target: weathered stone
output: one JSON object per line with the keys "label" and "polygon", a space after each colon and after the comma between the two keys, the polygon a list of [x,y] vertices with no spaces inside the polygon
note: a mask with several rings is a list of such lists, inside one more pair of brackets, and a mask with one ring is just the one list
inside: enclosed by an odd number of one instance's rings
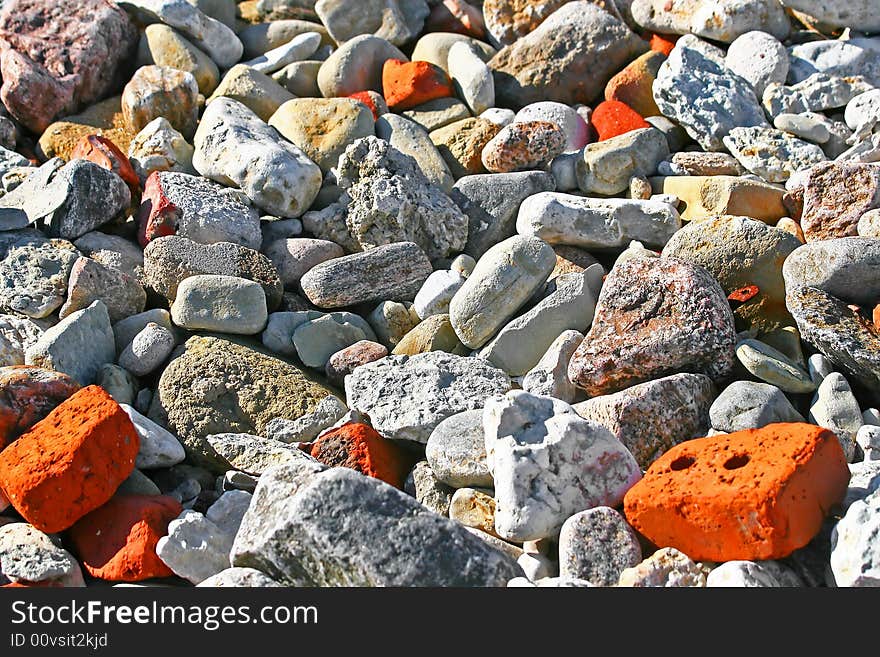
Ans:
{"label": "weathered stone", "polygon": [[143,65],[154,65],[169,67],[188,72],[196,79],[200,93],[207,96],[217,87],[220,78],[218,66],[205,54],[179,33],[169,26],[159,23],[155,23],[146,27],[141,37],[138,50],[138,64]]}
{"label": "weathered stone", "polygon": [[772,83],[784,83],[789,69],[789,57],[784,45],[774,36],[765,31],[753,30],[738,36],[731,44],[725,58],[725,64],[733,72],[751,83],[757,98],[761,98],[766,87]]}
{"label": "weathered stone", "polygon": [[371,312],[367,318],[371,326],[381,342],[391,349],[409,332],[418,324],[420,319],[414,310],[411,304],[406,305],[392,301],[383,301]]}
{"label": "weathered stone", "polygon": [[461,356],[469,355],[469,349],[462,344],[455,332],[447,312],[430,316],[415,326],[401,338],[392,351],[392,355],[404,355],[408,356],[435,351],[445,352]]}
{"label": "weathered stone", "polygon": [[671,5],[661,0],[633,0],[630,7],[634,21],[645,29],[666,34],[692,34],[708,39],[729,43],[744,33],[753,30],[760,30],[781,39],[788,36],[790,29],[789,20],[778,0],[682,0]]}
{"label": "weathered stone", "polygon": [[642,551],[636,534],[619,512],[608,506],[600,506],[573,514],[562,525],[559,540],[559,559],[560,577],[585,579],[595,586],[616,586],[623,571],[640,563],[642,559]]}
{"label": "weathered stone", "polygon": [[880,282],[876,275],[880,262],[880,240],[860,237],[846,237],[844,238],[815,241],[800,247],[787,257],[783,268],[787,289],[808,286],[820,289],[838,298],[857,304],[870,305],[880,298]]}
{"label": "weathered stone", "polygon": [[160,117],[146,125],[131,141],[128,152],[128,157],[140,179],[144,182],[154,171],[170,171],[191,174],[195,174],[192,164],[194,149],[165,119]]}
{"label": "weathered stone", "polygon": [[140,283],[123,271],[107,267],[90,258],[79,257],[71,269],[68,285],[68,299],[58,312],[60,320],[74,312],[88,307],[95,301],[100,299],[107,308],[111,322],[115,322],[143,311],[146,303],[146,293]]}
{"label": "weathered stone", "polygon": [[244,433],[223,433],[208,435],[202,440],[199,449],[199,456],[212,463],[212,468],[220,473],[233,469],[259,477],[269,468],[295,461],[300,457],[300,451],[298,447]]}
{"label": "weathered stone", "polygon": [[334,395],[328,395],[315,406],[314,410],[294,420],[279,418],[271,420],[266,426],[263,432],[265,438],[280,441],[284,443],[307,443],[312,441],[325,429],[332,426],[345,415],[348,410],[344,403]]}
{"label": "weathered stone", "polygon": [[834,527],[831,537],[831,553],[830,562],[835,584],[840,587],[876,587],[880,582],[880,554],[875,538],[880,522],[880,494],[875,492],[862,500],[856,501],[849,507],[846,514]]}
{"label": "weathered stone", "polygon": [[565,134],[557,124],[549,121],[539,120],[535,121],[515,121],[504,127],[485,145],[481,153],[481,161],[488,172],[501,173],[545,168],[549,162],[564,151],[566,143]]}
{"label": "weathered stone", "polygon": [[122,112],[129,127],[133,132],[138,132],[156,118],[162,117],[187,138],[191,138],[195,132],[199,112],[198,103],[199,89],[195,78],[192,74],[175,68],[152,65],[147,65],[138,69],[124,88],[121,101]]}
{"label": "weathered stone", "polygon": [[463,176],[481,174],[486,171],[481,158],[482,151],[492,138],[502,129],[497,125],[483,118],[466,118],[435,129],[429,133],[429,137],[440,153],[456,181]]}
{"label": "weathered stone", "polygon": [[344,379],[357,368],[385,357],[389,352],[385,346],[375,341],[375,335],[370,339],[361,340],[334,353],[329,357],[325,366],[325,374],[330,382],[340,387],[344,386]]}
{"label": "weathered stone", "polygon": [[750,381],[734,381],[716,399],[709,410],[709,417],[712,428],[718,431],[731,432],[764,427],[769,424],[784,422],[803,422],[803,418],[794,408],[782,392],[776,386]]}
{"label": "weathered stone", "polygon": [[486,455],[482,419],[482,409],[464,411],[448,417],[439,423],[432,432],[426,445],[425,454],[432,471],[439,480],[455,488],[469,487],[493,487],[493,479],[486,463]]}
{"label": "weathered stone", "polygon": [[411,120],[430,132],[448,125],[472,117],[466,105],[457,99],[450,97],[436,99],[420,105],[410,110],[403,111],[402,115]]}
{"label": "weathered stone", "polygon": [[12,315],[0,315],[0,367],[4,367],[25,364],[25,350],[37,341],[45,330],[29,319]]}
{"label": "weathered stone", "polygon": [[832,430],[840,442],[848,461],[853,461],[856,454],[856,435],[863,422],[859,405],[845,377],[837,372],[832,372],[819,384],[815,399],[810,408],[809,419],[812,423]]}
{"label": "weathered stone", "polygon": [[172,466],[183,461],[185,457],[185,451],[179,440],[175,436],[146,417],[127,404],[119,404],[132,421],[139,438],[139,449],[134,466],[139,469],[145,469],[164,468]]}
{"label": "weathered stone", "polygon": [[867,211],[880,206],[880,166],[873,164],[827,162],[813,167],[806,173],[803,181],[804,193],[803,210],[801,221],[804,234],[808,242],[839,237],[856,236],[859,218]]}
{"label": "weathered stone", "polygon": [[145,376],[156,370],[167,358],[172,353],[177,341],[174,332],[168,328],[151,322],[144,327],[132,340],[119,356],[119,364],[135,376]]}
{"label": "weathered stone", "polygon": [[776,561],[769,560],[763,561],[754,561],[734,560],[722,564],[711,571],[706,578],[706,586],[710,588],[715,587],[729,588],[733,587],[750,588],[773,587],[799,587],[803,585],[799,577],[791,570]]}
{"label": "weathered stone", "polygon": [[4,578],[13,582],[38,583],[72,586],[84,586],[80,569],[76,559],[66,550],[61,547],[60,541],[24,522],[12,522],[0,526],[0,573]]}
{"label": "weathered stone", "polygon": [[121,353],[148,324],[153,323],[170,330],[173,325],[168,311],[164,309],[152,309],[129,317],[120,321],[113,325],[113,329],[116,345],[116,352]]}
{"label": "weathered stone", "polygon": [[79,254],[71,243],[60,239],[47,240],[36,232],[9,233],[11,241],[3,251],[4,255],[0,265],[0,307],[33,318],[47,317],[64,303],[71,270]]}
{"label": "weathered stone", "polygon": [[654,177],[650,181],[655,194],[671,194],[685,204],[681,213],[682,219],[689,221],[697,221],[722,215],[743,216],[773,224],[783,217],[788,216],[788,211],[783,204],[783,195],[785,191],[782,187],[744,177],[727,175],[697,176],[693,175],[681,176]]}
{"label": "weathered stone", "polygon": [[576,163],[576,173],[578,188],[586,194],[595,193],[607,195],[617,194],[625,190],[633,176],[648,176],[656,173],[658,164],[669,155],[668,143],[662,132],[654,128],[641,128],[595,143],[586,145]]}
{"label": "weathered stone", "polygon": [[256,569],[248,568],[231,567],[219,572],[196,584],[197,587],[209,587],[213,588],[224,587],[247,588],[279,587],[283,586]]}
{"label": "weathered stone", "polygon": [[190,330],[206,330],[224,333],[253,334],[261,332],[265,326],[268,316],[265,295],[260,285],[254,281],[232,276],[209,274],[201,274],[187,277],[179,284],[174,302],[171,307],[171,317],[175,324]]}
{"label": "weathered stone", "polygon": [[621,574],[618,587],[706,587],[706,575],[703,569],[679,550],[668,546],[659,550],[636,566],[624,570]]}
{"label": "weathered stone", "polygon": [[764,108],[770,116],[775,117],[783,113],[797,113],[809,111],[820,112],[845,106],[855,97],[874,88],[863,76],[849,76],[844,78],[823,73],[816,73],[796,84],[788,86],[777,83],[771,83],[765,88],[761,101]]}
{"label": "weathered stone", "polygon": [[376,136],[388,142],[392,147],[416,160],[419,168],[431,184],[438,186],[445,192],[449,193],[453,186],[454,181],[447,165],[440,153],[434,145],[426,131],[416,122],[396,114],[385,113],[375,122]]}
{"label": "weathered stone", "polygon": [[796,172],[826,160],[825,154],[820,147],[792,136],[785,132],[774,128],[754,127],[734,127],[722,140],[725,145],[746,169],[769,182],[783,182]]}
{"label": "weathered stone", "polygon": [[573,354],[583,341],[584,335],[576,330],[567,330],[560,333],[534,367],[526,373],[522,380],[522,389],[534,395],[553,397],[569,403],[574,403],[579,395],[579,389],[568,379],[567,372],[568,364]]}

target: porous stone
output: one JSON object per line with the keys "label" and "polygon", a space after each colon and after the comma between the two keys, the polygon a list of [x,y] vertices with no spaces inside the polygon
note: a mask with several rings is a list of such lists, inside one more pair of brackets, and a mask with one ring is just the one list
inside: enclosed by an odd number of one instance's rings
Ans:
{"label": "porous stone", "polygon": [[608,506],[598,506],[574,514],[563,523],[559,538],[559,561],[560,577],[588,580],[593,586],[616,586],[623,571],[639,564],[643,557],[638,537],[620,513]]}
{"label": "porous stone", "polygon": [[811,167],[803,179],[803,210],[800,222],[807,242],[839,237],[856,236],[859,218],[867,211],[880,206],[880,166],[875,164],[838,162],[827,162]]}
{"label": "porous stone", "polygon": [[302,455],[297,446],[266,440],[261,437],[245,433],[223,433],[209,435],[204,438],[200,447],[201,456],[207,461],[212,462],[210,468],[220,473],[233,469],[255,476],[260,476],[270,467],[295,461]]}
{"label": "porous stone", "polygon": [[753,127],[734,127],[722,141],[745,168],[769,182],[783,182],[796,172],[826,160],[825,154],[820,147],[792,136],[788,133],[773,128]]}
{"label": "porous stone", "polygon": [[450,416],[439,423],[431,433],[425,448],[426,458],[435,476],[442,482],[455,488],[472,487],[492,488],[493,480],[487,466],[481,409],[464,411]]}
{"label": "porous stone", "polygon": [[782,422],[803,422],[803,417],[798,413],[785,396],[776,386],[750,381],[735,381],[725,388],[709,408],[709,417],[712,428],[719,431],[732,432],[755,428],[760,428],[770,424]]}
{"label": "porous stone", "polygon": [[27,318],[14,315],[0,315],[0,367],[4,367],[25,364],[25,350],[37,341],[45,330]]}
{"label": "porous stone", "polygon": [[818,112],[846,106],[852,99],[874,88],[863,76],[849,76],[845,78],[821,73],[816,73],[796,84],[787,86],[772,82],[765,88],[761,101],[766,112],[773,117],[783,113],[811,111]]}
{"label": "porous stone", "polygon": [[279,418],[274,419],[267,424],[263,432],[267,439],[276,440],[286,443],[307,443],[312,441],[324,430],[333,425],[345,415],[349,408],[335,395],[328,395],[318,403],[314,410],[294,420]]}
{"label": "porous stone", "polygon": [[35,232],[10,233],[11,240],[3,251],[5,255],[0,263],[0,306],[9,311],[37,319],[47,317],[64,303],[71,270],[78,257],[78,252],[69,241],[58,239],[47,239]]}
{"label": "porous stone", "polygon": [[44,583],[71,586],[85,586],[79,566],[75,558],[49,535],[24,522],[11,522],[0,526],[0,572],[8,581],[30,583]]}

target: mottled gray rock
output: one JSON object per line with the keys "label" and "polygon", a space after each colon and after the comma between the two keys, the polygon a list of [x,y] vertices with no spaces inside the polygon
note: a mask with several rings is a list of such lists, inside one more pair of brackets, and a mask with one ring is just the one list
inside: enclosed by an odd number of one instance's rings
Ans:
{"label": "mottled gray rock", "polygon": [[62,584],[73,585],[79,580],[78,586],[84,586],[79,565],[73,556],[60,546],[60,541],[53,541],[52,537],[40,531],[31,525],[23,522],[11,522],[0,527],[0,574],[15,582],[44,582],[52,580],[62,580]]}
{"label": "mottled gray rock", "polygon": [[786,132],[774,128],[756,127],[734,127],[722,141],[729,150],[747,170],[770,182],[783,182],[796,172],[826,160],[826,156],[819,146],[795,137]]}
{"label": "mottled gray rock", "polygon": [[186,140],[181,133],[174,129],[166,119],[159,117],[147,124],[132,140],[129,146],[128,156],[133,168],[143,182],[154,171],[168,171],[193,174],[192,159],[195,149]]}
{"label": "mottled gray rock", "polygon": [[95,301],[87,308],[75,312],[45,331],[35,343],[26,350],[25,363],[55,370],[66,374],[83,386],[93,384],[102,365],[115,361],[116,353],[114,336],[106,306],[100,301]]}
{"label": "mottled gray rock", "polygon": [[563,523],[559,538],[559,559],[560,577],[588,580],[593,586],[616,586],[623,570],[641,563],[642,553],[637,535],[619,512],[607,506],[599,506],[574,514]]}
{"label": "mottled gray rock", "polygon": [[709,416],[712,428],[720,431],[731,432],[762,427],[772,423],[785,422],[803,422],[804,418],[797,412],[782,392],[774,385],[749,381],[735,381],[725,388],[709,408]]}
{"label": "mottled gray rock", "polygon": [[880,278],[877,274],[880,269],[880,239],[863,237],[843,237],[843,238],[814,241],[800,247],[786,257],[782,272],[788,289],[807,286],[820,289],[840,299],[862,305],[873,305],[880,299]]}
{"label": "mottled gray rock", "polygon": [[880,489],[880,461],[864,461],[860,462],[848,464],[851,475],[846,496],[841,505],[847,510],[855,501],[864,499],[879,489]]}
{"label": "mottled gray rock", "polygon": [[439,480],[455,488],[472,487],[493,487],[493,480],[487,466],[482,419],[482,409],[466,411],[450,416],[438,424],[432,432],[426,445],[425,454],[432,471]]}
{"label": "mottled gray rock", "polygon": [[319,311],[295,311],[293,312],[277,312],[269,315],[266,327],[262,334],[262,342],[265,347],[273,352],[289,356],[296,356],[297,352],[292,340],[293,334],[298,327],[308,321],[325,316]]}
{"label": "mottled gray rock", "polygon": [[408,61],[407,56],[391,43],[383,38],[367,34],[352,37],[334,51],[323,63],[318,73],[317,81],[321,92],[325,98],[347,96],[360,91],[371,90],[382,93],[382,69],[385,61],[389,59]]}
{"label": "mottled gray rock", "polygon": [[571,406],[559,400],[531,395],[522,391],[513,391],[486,399],[483,418],[487,463],[495,483],[495,530],[501,538],[518,541],[539,539],[554,535],[569,516],[581,510],[601,505],[615,506],[622,502],[624,493],[641,478],[641,472],[632,454],[604,427],[580,418]]}
{"label": "mottled gray rock", "polygon": [[546,243],[537,238],[517,235],[500,242],[488,250],[479,260],[474,270],[450,302],[449,313],[454,330],[464,345],[473,348],[481,347],[533,295],[551,272],[556,262],[555,253]]}
{"label": "mottled gray rock", "polygon": [[791,570],[775,561],[754,561],[735,560],[726,562],[715,568],[709,573],[706,579],[706,586],[725,588],[800,587],[804,585],[798,576]]}
{"label": "mottled gray rock", "polygon": [[494,394],[502,394],[511,388],[511,383],[507,375],[478,358],[463,357],[436,351],[412,356],[390,356],[359,367],[345,379],[345,389],[348,406],[369,416],[375,429],[386,438],[410,440],[420,443],[426,443],[431,433],[440,422],[450,416],[463,411],[482,408],[486,398]]}
{"label": "mottled gray rock", "polygon": [[297,146],[278,138],[278,133],[240,102],[224,97],[217,97],[207,106],[195,135],[193,165],[200,174],[222,184],[239,187],[254,204],[271,214],[290,218],[299,217],[309,208],[320,190],[322,179],[321,170]]}
{"label": "mottled gray rock", "polygon": [[846,514],[834,527],[831,537],[831,567],[836,585],[840,587],[880,587],[880,545],[875,538],[880,530],[880,494],[875,492],[862,500],[856,501],[849,507]]}
{"label": "mottled gray rock", "polygon": [[681,226],[681,218],[674,207],[663,201],[608,198],[590,198],[555,192],[542,192],[529,197],[520,206],[516,222],[517,232],[522,235],[532,235],[549,243],[601,249],[626,247],[632,239],[648,245],[662,247]]}
{"label": "mottled gray rock", "polygon": [[808,111],[823,111],[843,107],[857,96],[871,89],[872,85],[861,76],[840,77],[823,73],[816,73],[796,84],[787,86],[777,83],[770,83],[763,92],[761,101],[768,114],[774,117],[782,113],[798,113]]}
{"label": "mottled gray rock", "polygon": [[383,301],[367,317],[368,321],[376,334],[380,342],[390,349],[397,345],[404,336],[418,324],[420,320],[412,304],[406,304],[389,301]]}
{"label": "mottled gray rock", "polygon": [[35,232],[25,231],[19,233],[5,233],[9,240],[2,249],[3,258],[0,262],[0,307],[33,318],[47,317],[65,302],[70,272],[79,255],[73,244],[65,240],[44,238]]}
{"label": "mottled gray rock", "polygon": [[[366,477],[348,468],[335,468],[321,472],[304,473],[293,468],[279,467],[262,476],[232,549],[232,565],[256,567],[281,583],[333,586],[502,586],[520,570],[511,558],[472,535],[453,521],[430,512],[410,496],[376,479]],[[295,542],[288,539],[292,534],[298,537]]]}
{"label": "mottled gray rock", "polygon": [[634,21],[647,30],[670,34],[692,34],[708,39],[729,43],[744,33],[754,30],[760,30],[781,39],[788,36],[790,29],[789,20],[778,0],[680,0],[672,4],[659,0],[633,0],[630,7]]}
{"label": "mottled gray rock", "polygon": [[622,572],[618,585],[622,587],[706,587],[706,574],[700,566],[675,548],[667,547],[659,550],[639,564]]}
{"label": "mottled gray rock", "polygon": [[316,407],[313,411],[295,420],[276,418],[268,423],[263,433],[267,439],[276,440],[286,443],[311,442],[325,429],[332,426],[345,415],[348,410],[347,406],[335,395],[327,395]]}
{"label": "mottled gray rock", "polygon": [[816,385],[811,379],[808,373],[798,364],[789,359],[786,355],[763,342],[749,338],[739,340],[736,346],[736,354],[739,361],[751,374],[765,382],[775,386],[785,392],[794,393],[808,393],[815,390]]}
{"label": "mottled gray rock", "polygon": [[721,58],[707,55],[697,37],[685,36],[680,39],[666,61],[661,66],[653,85],[653,97],[663,115],[677,121],[706,151],[721,151],[724,147],[722,140],[734,127],[767,126],[763,110],[750,83],[726,67]]}
{"label": "mottled gray rock", "polygon": [[848,461],[853,461],[856,453],[856,447],[855,440],[857,432],[863,423],[860,407],[845,377],[837,372],[832,372],[819,384],[815,399],[809,410],[809,420],[816,425],[830,429],[837,435]]}
{"label": "mottled gray rock", "polygon": [[90,258],[79,257],[71,269],[68,285],[68,295],[65,303],[59,310],[58,315],[60,320],[74,312],[87,307],[96,300],[101,300],[107,308],[112,323],[143,311],[146,304],[146,293],[140,283],[128,274],[120,270],[107,267]]}
{"label": "mottled gray rock", "polygon": [[60,205],[42,218],[46,225],[46,232],[51,236],[73,240],[118,217],[131,204],[131,193],[125,182],[115,173],[87,160],[75,159],[60,168],[49,184],[40,194],[48,198],[64,199]]}
{"label": "mottled gray rock", "polygon": [[318,0],[314,5],[315,11],[331,36],[340,45],[356,36],[364,34],[372,34],[399,46],[413,40],[421,31],[429,12],[429,7],[425,0],[364,0],[354,5],[344,0]]}
{"label": "mottled gray rock", "polygon": [[319,47],[322,39],[321,34],[316,31],[298,34],[289,41],[260,55],[253,59],[243,62],[243,64],[259,72],[266,74],[274,73],[290,63],[309,59]]}
{"label": "mottled gray rock", "polygon": [[143,250],[135,243],[117,235],[113,235],[92,231],[82,236],[74,242],[75,247],[86,256],[100,263],[106,267],[118,270],[125,273],[139,281],[143,281],[143,271],[144,261]]}
{"label": "mottled gray rock", "polygon": [[[403,111],[401,115],[416,123],[429,132],[464,119],[470,118],[471,114],[466,105],[455,97],[445,97],[432,100],[422,104],[410,110]],[[433,33],[425,36],[439,35],[442,33]]]}
{"label": "mottled gray rock", "polygon": [[844,77],[862,75],[872,84],[876,86],[880,85],[880,39],[858,37],[847,39],[835,39],[812,41],[794,45],[789,48],[791,65],[788,78],[790,84],[801,82],[814,73],[821,72],[833,76]]}
{"label": "mottled gray rock", "polygon": [[731,44],[725,57],[725,64],[733,72],[748,81],[752,86],[757,98],[761,98],[766,87],[771,83],[784,83],[789,69],[789,58],[785,46],[774,36],[764,31],[757,30],[744,33],[736,38]]}
{"label": "mottled gray rock", "polygon": [[568,364],[575,351],[584,339],[584,334],[574,330],[567,330],[560,333],[537,363],[522,379],[521,385],[522,389],[534,395],[553,397],[571,404],[577,400],[580,390],[568,379],[567,372]]}
{"label": "mottled gray rock", "polygon": [[323,262],[310,269],[300,280],[303,291],[310,302],[321,308],[335,308],[390,300],[403,301],[411,300],[432,271],[430,261],[420,247],[412,242],[397,242]]}
{"label": "mottled gray rock", "polygon": [[578,189],[586,194],[614,195],[624,191],[628,187],[630,179],[634,176],[649,176],[656,173],[658,164],[669,155],[669,147],[665,135],[659,130],[652,127],[634,130],[588,145],[583,149],[575,167]]}
{"label": "mottled gray rock", "polygon": [[206,330],[224,333],[253,334],[261,332],[265,327],[268,316],[265,293],[258,283],[240,277],[206,274],[191,276],[184,279],[178,287],[176,296],[171,308],[171,317],[175,324],[190,330]]}
{"label": "mottled gray rock", "polygon": [[396,114],[385,113],[376,120],[375,127],[376,137],[386,141],[395,149],[413,158],[421,171],[430,183],[438,187],[448,194],[454,185],[454,180],[448,166],[437,148],[431,140],[425,128],[411,119]]}
{"label": "mottled gray rock", "polygon": [[118,487],[115,493],[117,495],[161,495],[162,492],[151,479],[135,468],[127,479]]}
{"label": "mottled gray rock", "polygon": [[139,449],[134,466],[140,470],[170,467],[183,461],[185,457],[185,450],[179,440],[172,434],[148,418],[142,415],[128,404],[120,404],[121,408],[130,418],[140,439]]}
{"label": "mottled gray rock", "polygon": [[633,455],[643,469],[647,469],[651,463],[676,444],[705,435],[708,428],[709,410],[717,392],[712,382],[706,375],[682,373],[639,384],[610,395],[600,395],[574,405],[574,409],[581,417],[606,427]]}
{"label": "mottled gray rock", "polygon": [[[456,489],[442,482],[436,477],[427,461],[423,460],[417,463],[407,477],[404,489],[420,503],[432,511],[444,517],[448,517],[452,497]],[[473,529],[478,535],[494,538],[482,531]]]}
{"label": "mottled gray rock", "polygon": [[44,331],[40,326],[28,319],[12,315],[0,315],[0,367],[4,367],[16,365],[23,365],[25,361],[25,350],[37,341]]}

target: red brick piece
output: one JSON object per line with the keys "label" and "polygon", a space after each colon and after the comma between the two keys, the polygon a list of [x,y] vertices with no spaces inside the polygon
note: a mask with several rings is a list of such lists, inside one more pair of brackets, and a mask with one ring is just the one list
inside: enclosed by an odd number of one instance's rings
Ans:
{"label": "red brick piece", "polygon": [[67,529],[83,516],[104,504],[111,498],[119,485],[132,473],[139,448],[139,438],[131,421],[122,408],[100,386],[89,386],[78,391],[0,453],[0,488],[14,508],[30,523],[43,532],[52,533]]}
{"label": "red brick piece", "polygon": [[667,56],[669,56],[679,37],[676,35],[664,35],[653,33],[650,38],[650,50],[662,53]]}
{"label": "red brick piece", "polygon": [[778,423],[755,429],[688,441],[672,448],[650,466],[644,478],[628,491],[624,500],[624,510],[629,523],[658,547],[674,547],[693,559],[722,562],[732,560],[763,560],[783,558],[805,545],[817,534],[827,513],[844,498],[850,476],[844,453],[833,431],[805,423]]}
{"label": "red brick piece", "polygon": [[43,368],[30,366],[9,366],[0,368],[0,450],[45,417],[57,406],[77,391],[81,387],[66,374]]}
{"label": "red brick piece", "polygon": [[453,96],[454,92],[451,80],[444,70],[431,63],[424,61],[407,62],[395,59],[389,59],[384,62],[382,74],[383,95],[389,108],[393,111],[408,110],[434,99]]}
{"label": "red brick piece", "polygon": [[360,423],[348,423],[319,437],[311,446],[310,455],[330,467],[348,467],[368,476],[380,479],[393,486],[402,489],[407,475],[414,462],[412,455],[402,447],[391,441],[384,438],[368,425]]}
{"label": "red brick piece", "polygon": [[69,536],[76,552],[87,572],[94,577],[108,581],[132,582],[152,578],[173,576],[174,572],[156,555],[156,545],[159,539],[168,534],[168,524],[182,512],[182,507],[176,499],[167,496],[121,495],[113,498],[106,504],[82,518],[70,529]]}
{"label": "red brick piece", "polygon": [[374,91],[366,90],[349,95],[348,97],[360,102],[369,108],[373,116],[374,120],[378,120],[380,116],[388,112],[388,107],[381,95]]}
{"label": "red brick piece", "polygon": [[176,234],[179,211],[177,207],[164,193],[158,171],[151,173],[145,182],[141,206],[138,215],[138,240],[143,248],[153,240],[162,237]]}
{"label": "red brick piece", "polygon": [[136,200],[140,192],[140,181],[129,160],[112,141],[102,136],[92,134],[84,137],[77,143],[71,154],[70,159],[84,159],[92,162],[119,175],[126,183],[131,191],[133,200]]}
{"label": "red brick piece", "polygon": [[599,142],[638,129],[652,127],[637,112],[623,102],[612,100],[600,102],[591,115],[591,122],[597,133]]}

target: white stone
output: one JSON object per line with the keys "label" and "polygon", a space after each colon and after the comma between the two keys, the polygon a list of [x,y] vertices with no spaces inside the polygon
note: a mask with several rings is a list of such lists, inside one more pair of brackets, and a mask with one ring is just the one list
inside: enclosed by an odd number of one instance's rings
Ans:
{"label": "white stone", "polygon": [[788,133],[774,128],[758,127],[735,127],[721,140],[735,158],[749,171],[772,183],[785,182],[792,174],[827,160],[825,154],[818,145],[800,139]]}
{"label": "white stone", "polygon": [[447,313],[450,301],[458,290],[464,284],[465,278],[457,272],[449,270],[436,270],[425,281],[414,299],[413,305],[416,312],[422,320],[434,315]]}
{"label": "white stone", "polygon": [[152,372],[162,364],[175,348],[176,338],[173,332],[165,327],[150,321],[133,339],[119,357],[119,364],[136,376],[144,376]]}
{"label": "white stone", "polygon": [[798,577],[791,571],[774,561],[755,561],[736,560],[726,562],[713,569],[706,578],[706,586],[710,588],[726,587],[749,588],[772,587],[794,587],[803,586]]}
{"label": "white stone", "polygon": [[862,415],[857,401],[845,377],[837,372],[832,372],[825,377],[820,384],[809,412],[809,420],[816,425],[829,429],[836,433],[843,448],[848,461],[852,462],[855,452],[855,440],[856,434],[862,425]]}
{"label": "white stone", "polygon": [[568,364],[572,356],[584,338],[584,334],[574,330],[565,330],[553,342],[539,361],[522,379],[522,389],[534,395],[554,397],[571,404],[578,400],[580,390],[568,379],[567,372]]}
{"label": "white stone", "polygon": [[875,492],[862,500],[855,501],[834,528],[831,537],[831,567],[837,587],[880,587],[880,542],[876,539],[880,531],[880,493]]}
{"label": "white stone", "polygon": [[515,115],[516,113],[512,110],[505,108],[492,107],[482,112],[479,117],[487,120],[501,127],[508,125],[514,121]]}
{"label": "white stone", "polygon": [[257,71],[267,75],[279,70],[290,63],[309,59],[319,47],[322,39],[321,34],[317,32],[306,32],[297,35],[286,43],[271,50],[253,59],[242,63]]}
{"label": "white stone", "polygon": [[757,97],[761,97],[767,85],[774,82],[781,84],[785,82],[789,67],[789,57],[784,45],[775,37],[763,31],[752,31],[741,35],[732,42],[725,58],[725,63],[729,69],[749,82],[752,86]]}
{"label": "white stone", "polygon": [[858,429],[856,436],[856,442],[863,452],[865,461],[880,461],[880,426],[865,424]]}
{"label": "white stone", "polygon": [[139,449],[135,463],[135,468],[142,469],[167,468],[182,462],[186,456],[184,448],[178,438],[127,404],[120,404],[120,406],[130,418],[140,439]]}
{"label": "white stone", "polygon": [[810,376],[814,383],[819,384],[827,376],[834,371],[833,366],[823,354],[817,353],[809,356],[807,363]]}
{"label": "white stone", "polygon": [[880,89],[874,89],[855,96],[848,102],[844,111],[844,119],[848,127],[853,130],[859,140],[866,138],[870,133],[876,131],[876,127],[880,121]]}
{"label": "white stone", "polygon": [[482,409],[466,411],[453,415],[440,422],[431,434],[425,447],[425,456],[436,478],[446,484],[455,488],[468,487],[493,487],[493,480],[487,466],[482,420]]}
{"label": "white stone", "polygon": [[478,115],[494,106],[495,100],[494,78],[492,72],[477,52],[476,48],[466,41],[460,41],[453,44],[448,53],[447,69],[460,98],[464,101],[473,114]]}
{"label": "white stone", "polygon": [[824,25],[835,28],[849,28],[865,32],[880,32],[880,14],[875,0],[779,0],[783,6],[811,16]]}
{"label": "white stone", "polygon": [[11,315],[0,315],[0,367],[23,365],[25,361],[25,351],[38,340],[44,331],[35,323],[28,318]]}

